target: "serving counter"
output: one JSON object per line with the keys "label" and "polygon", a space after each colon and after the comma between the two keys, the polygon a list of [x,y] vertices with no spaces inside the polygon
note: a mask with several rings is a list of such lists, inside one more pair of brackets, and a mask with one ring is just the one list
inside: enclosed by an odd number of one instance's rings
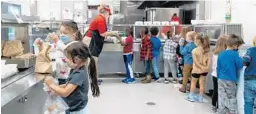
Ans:
{"label": "serving counter", "polygon": [[43,80],[45,76],[51,76],[51,74],[38,74],[34,73],[34,68],[30,68],[13,76],[1,81],[2,82],[1,89],[2,94],[1,95],[1,113],[4,114],[43,114],[43,106],[44,106],[47,94],[43,89]]}
{"label": "serving counter", "polygon": [[[101,54],[100,55],[98,64],[99,70],[99,74],[103,74],[118,73],[125,73],[125,67],[123,57],[123,48],[120,43],[114,44],[116,43],[112,43],[106,42],[108,43],[105,43]],[[140,53],[141,41],[139,40],[134,40],[133,49],[134,56],[133,61],[133,67],[134,73],[140,73],[144,72],[143,64],[140,60]],[[160,73],[163,73],[163,60],[162,55],[161,53],[159,68],[160,66]],[[165,41],[164,40],[160,40],[162,41],[162,47]],[[162,49],[161,52],[162,54]]]}

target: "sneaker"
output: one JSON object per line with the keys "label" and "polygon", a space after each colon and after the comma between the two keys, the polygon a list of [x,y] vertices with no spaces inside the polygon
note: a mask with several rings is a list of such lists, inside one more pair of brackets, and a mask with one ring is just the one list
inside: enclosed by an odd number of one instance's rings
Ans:
{"label": "sneaker", "polygon": [[127,77],[121,81],[124,83],[128,80],[126,79],[128,79],[130,78]]}
{"label": "sneaker", "polygon": [[134,78],[129,78],[123,83],[131,84],[136,82]]}
{"label": "sneaker", "polygon": [[179,83],[177,81],[177,79],[174,79],[170,81],[172,82],[171,83],[175,84]]}
{"label": "sneaker", "polygon": [[161,83],[161,79],[159,78],[153,78],[155,82],[160,83]]}
{"label": "sneaker", "polygon": [[219,112],[218,111],[217,107],[213,106],[212,109],[213,112],[215,113]]}
{"label": "sneaker", "polygon": [[103,80],[102,79],[98,79],[98,82],[103,82]]}
{"label": "sneaker", "polygon": [[186,88],[181,87],[179,90],[180,92],[185,93],[186,93]]}
{"label": "sneaker", "polygon": [[162,81],[166,84],[169,84],[170,82],[170,80],[166,79],[165,79]]}
{"label": "sneaker", "polygon": [[195,97],[196,96],[190,93],[187,97],[186,100],[190,101],[191,102],[195,102],[196,101]]}
{"label": "sneaker", "polygon": [[199,95],[197,96],[195,96],[197,102],[202,103],[203,103],[203,96]]}
{"label": "sneaker", "polygon": [[141,81],[141,83],[151,83],[152,79],[153,78],[149,75],[147,75],[144,80]]}

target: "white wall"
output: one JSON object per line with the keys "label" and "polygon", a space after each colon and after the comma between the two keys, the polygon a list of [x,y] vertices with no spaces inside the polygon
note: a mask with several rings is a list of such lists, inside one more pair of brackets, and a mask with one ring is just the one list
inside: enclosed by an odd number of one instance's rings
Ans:
{"label": "white wall", "polygon": [[49,20],[52,13],[53,18],[54,16],[56,20],[60,20],[61,18],[61,1],[51,0],[41,0],[37,1],[37,15],[40,16],[41,21],[42,20]]}
{"label": "white wall", "polygon": [[[256,2],[253,0],[232,0],[232,17],[231,23],[242,23],[243,27],[243,33],[244,41],[247,43],[251,43],[252,41],[253,36],[256,36],[255,25],[256,27],[256,17],[255,13],[256,9]],[[210,11],[207,11],[205,14],[209,16],[207,18],[218,21],[225,22],[226,4],[226,0],[214,0],[213,1],[209,1],[207,2],[211,2],[206,4],[206,7],[208,4],[208,9],[210,5]]]}

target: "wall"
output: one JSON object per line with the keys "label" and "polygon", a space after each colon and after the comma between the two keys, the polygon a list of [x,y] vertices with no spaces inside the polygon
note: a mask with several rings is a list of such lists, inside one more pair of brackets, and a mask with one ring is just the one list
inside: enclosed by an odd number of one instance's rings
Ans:
{"label": "wall", "polygon": [[[249,14],[252,13],[254,11],[256,11],[256,2],[252,0],[242,0],[244,1],[236,0],[232,0],[232,18],[231,23],[242,23],[243,27],[243,37],[245,42],[251,44],[253,36],[256,36],[255,28],[256,24],[256,15],[254,14]],[[225,22],[226,2],[227,1],[221,0],[212,1],[208,1],[210,5],[211,10],[208,11],[204,14],[210,14],[210,16],[208,16],[209,19]]]}

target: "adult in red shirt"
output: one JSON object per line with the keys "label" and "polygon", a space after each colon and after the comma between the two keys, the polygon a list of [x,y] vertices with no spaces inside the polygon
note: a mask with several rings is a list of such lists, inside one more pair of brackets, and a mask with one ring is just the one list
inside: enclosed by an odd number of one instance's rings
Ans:
{"label": "adult in red shirt", "polygon": [[84,39],[83,37],[83,42],[88,46],[89,46],[90,51],[94,59],[95,59],[96,65],[97,67],[98,58],[100,54],[102,51],[104,43],[104,38],[108,36],[116,36],[121,42],[121,39],[116,32],[107,32],[107,20],[111,14],[110,8],[109,8],[104,5],[100,5],[98,8],[99,12],[99,16],[98,14],[91,23],[90,22],[89,28],[85,35]]}
{"label": "adult in red shirt", "polygon": [[[166,35],[168,31],[174,32],[173,27],[169,26],[164,26],[161,30],[161,35],[165,38],[167,38],[167,35]],[[171,22],[178,22],[178,25],[180,24],[180,19],[175,12],[171,18]],[[180,33],[181,27],[179,26],[176,26],[175,30],[175,34],[178,33]]]}

